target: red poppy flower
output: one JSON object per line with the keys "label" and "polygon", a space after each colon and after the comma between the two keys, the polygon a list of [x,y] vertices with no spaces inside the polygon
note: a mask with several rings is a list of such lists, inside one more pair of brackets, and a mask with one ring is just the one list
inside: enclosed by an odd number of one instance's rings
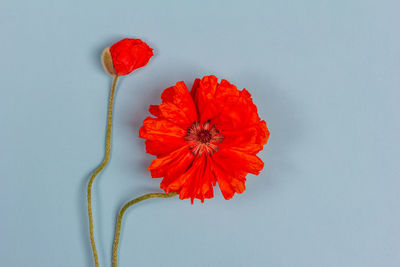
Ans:
{"label": "red poppy flower", "polygon": [[132,39],[126,38],[112,45],[111,47],[106,49],[103,53],[103,64],[107,72],[111,75],[126,75],[139,68],[145,66],[153,55],[153,49],[151,48],[144,42],[139,39]]}
{"label": "red poppy flower", "polygon": [[177,82],[175,86],[165,89],[161,96],[163,104],[156,106],[151,104],[149,112],[157,118],[146,117],[139,132],[139,136],[146,139],[146,151],[150,154],[157,156],[148,168],[153,178],[163,178],[160,187],[166,192],[177,192],[181,199],[191,198],[192,204],[195,197],[203,202],[205,198],[213,198],[213,186],[218,184],[225,199],[230,199],[236,193],[242,193],[245,189],[246,174],[251,173],[257,175],[262,169],[264,164],[257,154],[267,142],[269,134],[265,121],[261,120],[257,112],[257,108],[252,101],[250,93],[246,89],[240,90],[224,79],[219,84],[217,78],[211,75],[195,80],[191,92],[189,92],[184,82]]}

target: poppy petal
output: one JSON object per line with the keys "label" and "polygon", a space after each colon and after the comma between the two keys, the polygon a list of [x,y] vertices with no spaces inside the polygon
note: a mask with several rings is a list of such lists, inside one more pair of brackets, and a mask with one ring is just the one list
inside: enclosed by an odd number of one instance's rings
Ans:
{"label": "poppy petal", "polygon": [[192,98],[184,82],[177,82],[176,85],[165,89],[161,96],[163,103],[171,103],[175,105],[179,109],[183,111],[189,121],[192,123],[196,121],[198,117],[196,108]]}
{"label": "poppy petal", "polygon": [[184,146],[162,157],[159,157],[153,160],[149,167],[147,169],[150,171],[153,178],[158,178],[162,177],[166,175],[169,169],[175,165],[180,165],[181,161],[185,161],[187,159],[191,160],[192,156],[190,150],[186,147],[188,146]]}
{"label": "poppy petal", "polygon": [[262,121],[246,128],[245,128],[234,131],[223,131],[221,133],[224,137],[224,144],[232,147],[233,149],[241,151],[252,154],[257,154],[263,147],[267,142],[269,137],[269,132],[267,127],[265,121]]}

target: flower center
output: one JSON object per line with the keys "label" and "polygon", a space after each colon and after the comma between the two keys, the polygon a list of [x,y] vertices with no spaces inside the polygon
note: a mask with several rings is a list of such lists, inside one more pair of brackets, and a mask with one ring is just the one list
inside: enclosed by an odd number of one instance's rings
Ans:
{"label": "flower center", "polygon": [[206,130],[203,129],[202,131],[201,129],[197,136],[198,137],[198,141],[202,143],[208,143],[212,138],[212,136],[210,132]]}
{"label": "flower center", "polygon": [[203,123],[197,122],[193,123],[193,125],[188,128],[187,133],[184,140],[188,143],[191,150],[194,155],[201,155],[204,153],[212,154],[218,150],[217,144],[222,142],[223,137],[220,133],[216,128],[215,125],[210,125],[209,121]]}

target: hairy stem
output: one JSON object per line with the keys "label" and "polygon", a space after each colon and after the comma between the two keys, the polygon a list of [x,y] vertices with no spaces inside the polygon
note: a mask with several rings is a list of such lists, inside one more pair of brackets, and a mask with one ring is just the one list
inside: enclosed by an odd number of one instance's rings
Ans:
{"label": "hairy stem", "polygon": [[89,181],[87,189],[87,202],[89,222],[89,227],[90,239],[94,261],[95,267],[99,267],[98,253],[97,252],[94,236],[94,227],[92,209],[92,186],[94,181],[96,177],[105,167],[109,161],[110,157],[111,143],[112,119],[113,106],[114,98],[118,76],[114,76],[114,77],[109,97],[107,118],[106,135],[105,154],[104,158],[102,162],[99,166],[93,173]]}
{"label": "hairy stem", "polygon": [[127,209],[133,205],[144,200],[152,198],[168,198],[173,197],[177,195],[178,194],[174,192],[172,193],[149,193],[134,199],[128,202],[123,206],[118,215],[116,225],[115,235],[113,247],[112,258],[112,265],[113,267],[117,267],[118,259],[118,248],[120,236],[121,226],[123,216]]}

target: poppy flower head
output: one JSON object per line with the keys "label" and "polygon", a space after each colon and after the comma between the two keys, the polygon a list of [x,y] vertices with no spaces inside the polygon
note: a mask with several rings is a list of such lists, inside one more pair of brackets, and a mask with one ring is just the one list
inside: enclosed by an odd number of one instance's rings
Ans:
{"label": "poppy flower head", "polygon": [[139,39],[134,39],[126,38],[113,44],[110,48],[106,48],[103,54],[103,65],[107,72],[111,75],[126,75],[139,68],[145,66],[153,55],[153,49],[149,47],[146,43]]}
{"label": "poppy flower head", "polygon": [[213,188],[217,183],[225,199],[230,199],[236,193],[242,193],[245,189],[246,177],[248,173],[257,175],[262,169],[264,164],[257,154],[267,142],[269,134],[265,121],[261,120],[249,93],[246,89],[240,90],[226,80],[219,81],[214,75],[196,79],[190,92],[184,82],[177,82],[175,86],[165,89],[161,96],[162,101],[161,105],[151,105],[149,111],[155,117],[146,117],[139,132],[139,136],[145,139],[146,149],[148,153],[156,156],[148,168],[153,178],[163,178],[160,187],[166,192],[177,192],[181,199],[190,198],[192,202],[196,198],[203,202],[205,198],[210,198],[214,196]]}

